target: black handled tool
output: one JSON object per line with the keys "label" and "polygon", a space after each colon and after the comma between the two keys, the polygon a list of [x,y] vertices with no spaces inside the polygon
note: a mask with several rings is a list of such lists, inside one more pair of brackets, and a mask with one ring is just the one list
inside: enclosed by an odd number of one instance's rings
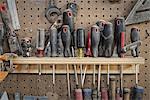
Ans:
{"label": "black handled tool", "polygon": [[97,25],[93,25],[91,28],[91,43],[92,53],[93,57],[98,57],[98,47],[100,40],[100,31],[98,26]]}
{"label": "black handled tool", "polygon": [[[79,58],[84,57],[84,53],[83,50],[85,47],[85,30],[82,28],[78,28],[77,31],[77,45],[78,53],[78,57],[81,57]],[[83,79],[82,74],[83,74],[82,71],[83,73],[82,68],[83,66],[84,65],[80,64],[81,78],[81,83],[82,81],[82,77]]]}
{"label": "black handled tool", "polygon": [[63,25],[62,28],[62,32],[61,30],[62,34],[61,32],[62,41],[64,48],[64,56],[67,57],[71,57],[70,44],[71,46],[71,36],[70,29],[68,25]]}
{"label": "black handled tool", "polygon": [[78,9],[78,5],[75,3],[68,3],[67,5],[67,9],[71,9],[72,11],[74,16],[77,16]]}
{"label": "black handled tool", "polygon": [[[135,27],[131,29],[131,33],[130,36],[132,44],[134,42],[136,42],[140,40],[140,36],[139,29],[136,27]],[[132,49],[131,52],[132,56],[134,57],[138,57],[139,55],[139,46],[137,44],[136,48]]]}
{"label": "black handled tool", "polygon": [[101,57],[103,56],[103,51],[104,53],[103,46],[103,36],[102,38],[101,34],[103,34],[105,23],[106,25],[106,21],[102,20],[99,21],[95,24],[99,27],[100,31],[100,39],[98,50],[98,56]]}
{"label": "black handled tool", "polygon": [[108,22],[104,25],[104,29],[103,34],[101,34],[103,44],[102,47],[104,51],[103,54],[104,57],[111,57],[112,55],[113,49],[114,39],[113,28],[113,24],[109,22]]}
{"label": "black handled tool", "polygon": [[125,19],[122,17],[117,17],[115,20],[115,43],[117,47],[117,53],[120,58],[121,56],[122,58],[123,54],[121,51],[122,48],[124,47],[121,45],[125,43]]}
{"label": "black handled tool", "polygon": [[63,25],[68,25],[70,28],[70,32],[73,33],[74,31],[74,18],[73,13],[71,9],[68,9],[64,11],[63,14]]}

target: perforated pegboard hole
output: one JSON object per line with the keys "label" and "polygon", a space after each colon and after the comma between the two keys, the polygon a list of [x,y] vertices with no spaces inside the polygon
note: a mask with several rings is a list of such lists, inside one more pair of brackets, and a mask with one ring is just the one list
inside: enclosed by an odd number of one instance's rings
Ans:
{"label": "perforated pegboard hole", "polygon": [[131,1],[131,3],[134,3],[134,1]]}

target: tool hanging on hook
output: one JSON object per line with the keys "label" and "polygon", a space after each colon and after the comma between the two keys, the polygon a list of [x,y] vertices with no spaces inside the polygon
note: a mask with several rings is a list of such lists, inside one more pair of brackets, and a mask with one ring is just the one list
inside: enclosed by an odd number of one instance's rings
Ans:
{"label": "tool hanging on hook", "polygon": [[61,13],[61,12],[57,6],[55,4],[55,0],[50,0],[49,2],[49,6],[47,10],[46,9],[46,14],[45,15],[47,19],[50,23],[54,23],[57,19],[58,17]]}

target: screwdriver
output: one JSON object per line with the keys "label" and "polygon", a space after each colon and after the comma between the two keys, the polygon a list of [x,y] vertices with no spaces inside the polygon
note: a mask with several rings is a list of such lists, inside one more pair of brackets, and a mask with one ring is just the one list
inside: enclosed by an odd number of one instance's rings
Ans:
{"label": "screwdriver", "polygon": [[[135,77],[136,75],[135,81],[136,79],[135,83],[135,87],[133,89],[133,94],[132,99],[137,100],[142,100],[144,92],[144,88],[140,86],[138,86],[138,69],[139,65],[137,64],[135,64],[135,73],[136,71],[135,75],[136,73]],[[140,36],[139,29],[137,27],[133,27],[131,30],[131,34],[130,35],[131,41],[132,43],[140,40]],[[139,55],[139,46],[135,47],[137,48],[131,50],[131,53],[133,57],[138,57]]]}
{"label": "screwdriver", "polygon": [[[57,36],[58,32],[57,34],[57,28],[53,26],[50,28],[50,42],[51,46],[50,44],[51,48],[51,54],[50,52],[51,56],[52,57],[57,57]],[[55,66],[56,67],[53,63],[52,67],[53,75],[53,85],[55,85],[55,68],[56,70]]]}
{"label": "screwdriver", "polygon": [[[61,33],[62,41],[64,48],[64,56],[67,57],[71,57],[70,47],[71,41],[71,36],[70,29],[68,25],[63,25],[62,28]],[[69,100],[71,99],[70,87],[69,74],[69,66],[68,63],[66,67],[67,69],[67,78],[68,92],[68,96]]]}
{"label": "screwdriver", "polygon": [[[37,39],[36,43],[37,55],[39,57],[43,57],[44,56],[44,52],[45,40],[45,30],[41,28],[39,28],[37,32]],[[41,63],[38,67],[39,75],[41,75],[41,72],[42,68]]]}
{"label": "screwdriver", "polygon": [[[82,28],[78,28],[77,31],[77,43],[78,53],[78,57],[80,57],[80,58],[84,57],[84,53],[83,50],[85,47],[85,30]],[[81,84],[82,82],[82,69],[83,65],[81,64],[80,64],[81,78]]]}
{"label": "screwdriver", "polygon": [[[125,31],[125,21],[124,17],[117,17],[115,20],[115,33],[116,37],[115,35],[116,39],[115,37],[117,48],[117,53],[119,57],[123,58],[124,57],[124,53],[122,51],[123,47],[124,49],[125,43],[125,34],[126,36]],[[121,64],[120,67],[120,100],[123,96],[123,64]],[[117,93],[116,95],[118,95]]]}

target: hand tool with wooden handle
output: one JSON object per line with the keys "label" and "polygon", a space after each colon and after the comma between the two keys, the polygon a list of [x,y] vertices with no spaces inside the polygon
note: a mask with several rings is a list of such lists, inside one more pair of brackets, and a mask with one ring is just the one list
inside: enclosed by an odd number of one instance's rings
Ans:
{"label": "hand tool with wooden handle", "polygon": [[91,42],[92,56],[94,57],[98,57],[98,47],[100,40],[100,31],[98,26],[97,25],[93,25],[91,28]]}
{"label": "hand tool with wooden handle", "polygon": [[64,48],[64,56],[67,57],[71,57],[70,44],[71,46],[71,36],[70,29],[68,25],[63,25],[62,28],[62,32],[61,30],[62,34],[61,32],[62,41]]}
{"label": "hand tool with wooden handle", "polygon": [[124,88],[123,93],[124,93],[123,96],[123,100],[130,100],[130,92],[131,92],[129,88]]}
{"label": "hand tool with wooden handle", "polygon": [[109,94],[109,100],[116,100],[116,77],[114,76],[110,76],[110,81]]}

